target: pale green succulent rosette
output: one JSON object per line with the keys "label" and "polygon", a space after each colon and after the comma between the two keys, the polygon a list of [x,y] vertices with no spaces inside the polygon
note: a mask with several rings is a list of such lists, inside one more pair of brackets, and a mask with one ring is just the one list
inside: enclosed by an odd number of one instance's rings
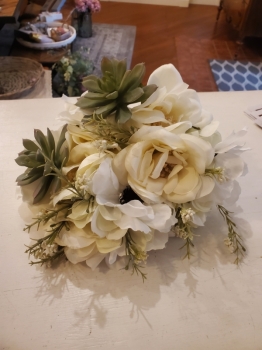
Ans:
{"label": "pale green succulent rosette", "polygon": [[56,143],[53,133],[47,128],[47,137],[40,130],[36,129],[34,132],[36,142],[25,138],[23,141],[24,150],[20,152],[18,156],[15,160],[18,165],[21,166],[27,167],[24,173],[17,177],[16,181],[19,186],[24,186],[36,183],[33,193],[32,204],[37,204],[43,199],[51,187],[53,193],[57,192],[61,186],[61,180],[56,176],[54,168],[59,169],[66,163],[69,155],[68,147],[64,147],[65,140],[65,135],[67,128],[65,124]]}
{"label": "pale green succulent rosette", "polygon": [[132,117],[132,113],[128,107],[128,105],[135,103],[143,103],[156,91],[157,87],[155,84],[144,86],[142,85],[142,81],[145,74],[145,67],[144,63],[138,64],[131,70],[126,70],[126,61],[113,59],[103,58],[101,64],[101,68],[103,76],[99,78],[93,75],[87,76],[83,81],[83,86],[89,91],[78,99],[77,106],[89,110],[89,115],[92,116],[93,114],[107,118],[110,114],[115,114],[115,121],[119,123],[124,123]]}

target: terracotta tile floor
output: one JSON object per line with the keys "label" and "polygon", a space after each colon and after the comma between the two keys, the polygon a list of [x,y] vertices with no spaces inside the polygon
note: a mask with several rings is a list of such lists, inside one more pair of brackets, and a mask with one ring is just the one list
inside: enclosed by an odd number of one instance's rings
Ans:
{"label": "terracotta tile floor", "polygon": [[[107,1],[102,1],[102,10],[92,18],[96,22],[136,26],[136,38],[132,62],[132,66],[143,61],[146,65],[146,74],[143,82],[146,83],[151,72],[162,64],[171,63],[177,67],[186,83],[193,89],[200,91],[218,91],[207,60],[212,59],[234,59],[236,52],[238,60],[262,61],[262,40],[254,39],[245,40],[244,45],[236,45],[238,34],[226,20],[223,10],[218,21],[216,21],[217,11],[217,6],[191,5],[187,8],[168,6],[138,4]],[[65,19],[72,9],[72,2],[66,2],[65,9]]]}
{"label": "terracotta tile floor", "polygon": [[219,40],[213,39],[202,39],[190,38],[185,36],[175,37],[175,42],[177,61],[177,67],[185,82],[192,88],[198,91],[217,91],[217,87],[214,81],[213,76],[208,61],[210,59],[225,59],[233,60],[237,54],[237,60],[249,60],[258,61],[262,59],[261,52],[256,52],[253,48],[251,49],[248,45],[240,46],[234,41]]}

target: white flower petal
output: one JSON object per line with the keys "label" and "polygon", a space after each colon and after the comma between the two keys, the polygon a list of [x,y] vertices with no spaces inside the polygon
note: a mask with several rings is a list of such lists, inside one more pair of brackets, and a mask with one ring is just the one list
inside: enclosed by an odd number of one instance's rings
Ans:
{"label": "white flower petal", "polygon": [[109,240],[105,238],[100,238],[102,239],[97,239],[97,248],[100,253],[105,254],[106,254],[119,248],[122,242],[122,239],[114,240]]}
{"label": "white flower petal", "polygon": [[212,122],[203,128],[200,132],[200,136],[205,137],[209,137],[215,133],[216,132],[219,125],[219,122],[217,121],[212,121]]}
{"label": "white flower petal", "polygon": [[147,124],[154,123],[158,122],[165,121],[165,116],[162,111],[156,110],[154,110],[142,108],[137,111],[138,112],[133,112],[132,115],[132,120],[133,120],[139,123]]}
{"label": "white flower petal", "polygon": [[95,254],[97,251],[97,249],[95,243],[87,247],[80,249],[72,249],[68,247],[65,247],[64,252],[67,258],[71,263],[76,264],[80,262],[84,261]]}
{"label": "white flower petal", "polygon": [[167,92],[174,90],[174,88],[180,89],[182,88],[186,88],[187,86],[188,85],[184,84],[182,78],[180,74],[175,67],[171,64],[166,64],[156,69],[150,76],[148,81],[148,85],[151,84],[155,84],[160,88],[164,86],[167,90]]}

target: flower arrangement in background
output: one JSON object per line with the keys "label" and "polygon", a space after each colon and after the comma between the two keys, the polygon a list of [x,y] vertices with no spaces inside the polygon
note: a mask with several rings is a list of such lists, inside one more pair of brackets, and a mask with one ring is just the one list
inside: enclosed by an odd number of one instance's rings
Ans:
{"label": "flower arrangement in background", "polygon": [[218,130],[219,123],[213,119],[211,114],[202,108],[196,92],[188,88],[173,65],[169,64],[160,67],[152,73],[146,86],[141,85],[145,70],[144,64],[138,64],[132,70],[126,71],[126,62],[104,58],[101,63],[102,79],[92,75],[85,78],[83,84],[88,91],[81,96],[74,106],[68,99],[66,110],[59,116],[66,124],[58,131],[47,130],[47,136],[39,130],[35,130],[35,141],[23,140],[24,149],[15,161],[28,169],[16,179],[21,189],[23,201],[27,203],[34,221],[27,224],[25,229],[34,237],[38,236],[34,244],[28,247],[26,252],[37,260],[30,263],[49,264],[64,255],[73,264],[85,261],[93,270],[104,260],[109,266],[118,261],[122,262],[124,268],[140,273],[144,279],[146,275],[141,269],[150,251],[164,248],[170,236],[180,237],[186,250],[185,256],[189,258],[194,245],[195,229],[205,225],[206,218],[212,207],[216,206],[228,225],[228,236],[224,242],[236,256],[235,263],[239,262],[245,250],[243,243],[229,212],[224,206],[233,191],[236,179],[243,173],[244,164],[239,155],[243,144],[241,140],[247,130],[242,130],[223,140]]}
{"label": "flower arrangement in background", "polygon": [[95,13],[100,11],[101,9],[101,5],[99,0],[75,0],[75,9],[80,12],[86,12]]}
{"label": "flower arrangement in background", "polygon": [[52,82],[52,86],[54,91],[58,96],[62,96],[64,94],[71,97],[80,95],[86,90],[82,83],[83,78],[93,72],[94,66],[93,62],[85,58],[83,59],[81,50],[73,53],[69,53],[65,56],[61,58],[61,60],[55,63],[52,68],[54,77]]}

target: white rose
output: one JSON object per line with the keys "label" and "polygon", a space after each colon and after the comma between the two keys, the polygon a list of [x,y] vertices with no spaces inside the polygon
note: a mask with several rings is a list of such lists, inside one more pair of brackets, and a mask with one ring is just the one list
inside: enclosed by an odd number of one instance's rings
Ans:
{"label": "white rose", "polygon": [[141,198],[147,203],[160,203],[164,201],[176,203],[185,203],[204,196],[208,194],[213,190],[214,184],[214,180],[210,177],[204,176],[205,170],[212,162],[214,155],[214,151],[210,144],[198,137],[188,134],[183,134],[177,135],[161,127],[150,127],[144,126],[129,139],[132,144],[117,154],[113,161],[113,169],[120,181],[121,185],[129,184],[138,195]]}

